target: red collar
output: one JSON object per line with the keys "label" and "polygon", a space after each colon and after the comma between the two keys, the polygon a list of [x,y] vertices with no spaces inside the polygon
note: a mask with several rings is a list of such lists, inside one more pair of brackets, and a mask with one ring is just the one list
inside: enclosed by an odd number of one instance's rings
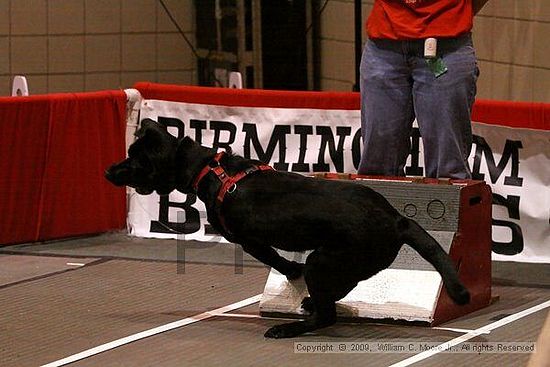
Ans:
{"label": "red collar", "polygon": [[216,154],[212,161],[203,168],[193,182],[193,188],[196,192],[201,181],[209,172],[214,172],[220,181],[221,182],[221,186],[217,196],[218,205],[222,203],[226,193],[233,193],[237,187],[237,182],[251,173],[260,170],[274,170],[271,166],[263,164],[257,165],[253,165],[244,171],[239,172],[233,176],[228,175],[220,163],[221,159],[227,153],[221,152]]}
{"label": "red collar", "polygon": [[196,177],[193,182],[192,186],[195,192],[199,189],[198,188],[200,182],[209,172],[215,168],[220,167],[220,161],[225,153],[226,152],[220,152],[215,155],[215,157],[210,161],[215,163],[214,167],[211,166],[210,163],[206,165]]}

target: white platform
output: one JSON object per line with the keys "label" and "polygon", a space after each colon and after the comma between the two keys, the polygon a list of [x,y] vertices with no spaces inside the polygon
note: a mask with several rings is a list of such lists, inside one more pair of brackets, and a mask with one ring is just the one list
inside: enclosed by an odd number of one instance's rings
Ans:
{"label": "white platform", "polygon": [[[337,303],[337,316],[349,318],[389,319],[432,323],[434,319],[435,310],[442,285],[441,276],[430,265],[408,246],[403,246],[398,257],[389,269],[384,270],[368,280],[363,281],[343,299]],[[302,299],[308,296],[307,288],[303,278],[290,282],[277,271],[273,270],[269,274],[260,304],[260,310],[261,314],[285,315],[301,315],[305,313],[301,306]],[[448,253],[453,237],[453,232],[439,232],[431,231],[431,233],[436,239]],[[304,263],[308,253],[291,253],[279,252],[286,258]]]}

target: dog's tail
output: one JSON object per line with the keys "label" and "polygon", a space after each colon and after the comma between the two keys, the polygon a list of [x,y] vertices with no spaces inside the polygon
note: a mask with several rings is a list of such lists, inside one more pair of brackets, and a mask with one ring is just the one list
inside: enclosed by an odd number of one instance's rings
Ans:
{"label": "dog's tail", "polygon": [[436,240],[418,224],[414,221],[403,217],[399,222],[399,228],[403,241],[414,249],[436,269],[442,277],[445,288],[455,303],[462,305],[469,303],[470,299],[470,295],[468,291],[460,281],[456,270],[451,259]]}

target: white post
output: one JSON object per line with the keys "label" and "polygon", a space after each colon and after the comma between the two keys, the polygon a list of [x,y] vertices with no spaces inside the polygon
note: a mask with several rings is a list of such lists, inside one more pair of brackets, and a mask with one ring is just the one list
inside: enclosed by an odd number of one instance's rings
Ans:
{"label": "white post", "polygon": [[239,72],[230,72],[229,75],[229,88],[239,89],[243,89],[242,74]]}
{"label": "white post", "polygon": [[28,96],[29,94],[28,84],[25,76],[17,75],[14,78],[12,88],[12,96]]}

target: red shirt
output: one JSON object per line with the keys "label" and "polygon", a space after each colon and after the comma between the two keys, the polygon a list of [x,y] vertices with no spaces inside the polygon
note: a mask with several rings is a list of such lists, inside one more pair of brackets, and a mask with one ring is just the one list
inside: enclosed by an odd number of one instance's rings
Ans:
{"label": "red shirt", "polygon": [[473,24],[472,0],[375,0],[373,7],[367,22],[367,33],[370,38],[379,38],[399,40],[416,39],[422,39],[430,37],[454,37],[469,32]]}

